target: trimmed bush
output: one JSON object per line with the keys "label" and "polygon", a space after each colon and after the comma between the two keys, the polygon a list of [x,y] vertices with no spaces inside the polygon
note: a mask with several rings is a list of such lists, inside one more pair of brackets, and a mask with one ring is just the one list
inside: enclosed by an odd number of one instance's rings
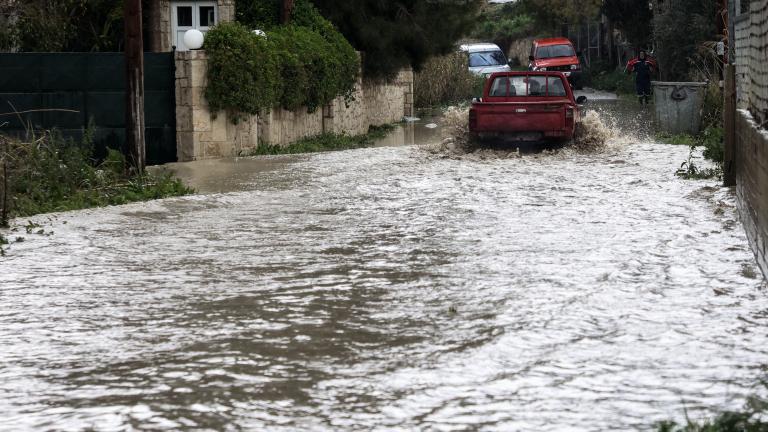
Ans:
{"label": "trimmed bush", "polygon": [[208,32],[205,41],[205,48],[209,55],[208,72],[208,83],[205,94],[212,112],[225,110],[233,114],[239,113],[256,114],[261,110],[276,106],[281,99],[280,90],[282,85],[280,77],[281,66],[276,51],[266,38],[255,35],[239,23],[223,23]]}
{"label": "trimmed bush", "polygon": [[[351,97],[359,70],[359,60],[356,52],[331,23],[320,16],[307,0],[298,0],[292,26],[275,26],[277,10],[272,1],[260,0],[238,3],[238,18],[247,23],[223,23],[210,30],[206,37],[205,48],[209,55],[208,84],[206,96],[212,111],[226,110],[236,120],[240,113],[252,114],[278,107],[294,110],[304,106],[311,112],[328,103],[338,96]],[[253,33],[248,26],[266,30],[266,36],[260,36]]]}

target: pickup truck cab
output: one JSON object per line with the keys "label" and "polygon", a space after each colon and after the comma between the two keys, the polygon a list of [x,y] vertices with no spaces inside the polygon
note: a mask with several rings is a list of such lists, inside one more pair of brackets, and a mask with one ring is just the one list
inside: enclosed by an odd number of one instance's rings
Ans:
{"label": "pickup truck cab", "polygon": [[486,81],[482,98],[473,100],[469,115],[469,129],[473,137],[479,139],[490,139],[519,142],[552,140],[557,141],[564,141],[572,139],[577,125],[581,120],[580,105],[586,102],[586,97],[581,96],[576,100],[566,78],[561,72],[505,72],[492,74]]}
{"label": "pickup truck cab", "polygon": [[550,38],[546,39],[538,39],[533,42],[529,58],[529,69],[533,71],[558,71],[563,73],[567,77],[569,82],[577,89],[582,89],[582,66],[578,56],[570,40],[566,38]]}

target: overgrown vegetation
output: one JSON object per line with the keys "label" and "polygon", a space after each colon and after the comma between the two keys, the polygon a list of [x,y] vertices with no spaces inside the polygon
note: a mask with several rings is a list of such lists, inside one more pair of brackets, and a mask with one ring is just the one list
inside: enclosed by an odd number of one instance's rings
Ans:
{"label": "overgrown vegetation", "polygon": [[609,62],[599,61],[595,61],[589,67],[584,70],[584,85],[592,87],[598,90],[607,91],[619,94],[635,94],[636,91],[633,77],[629,75],[621,68],[612,67]]}
{"label": "overgrown vegetation", "polygon": [[[14,49],[26,52],[52,52],[69,51],[80,52],[103,51],[121,51],[124,30],[123,19],[123,3],[110,0],[24,0],[13,2],[7,2],[0,6],[0,51]],[[148,10],[148,2],[144,0],[144,9]]]}
{"label": "overgrown vegetation", "polygon": [[701,79],[700,69],[696,63],[702,58],[698,57],[701,45],[718,37],[716,24],[717,8],[718,1],[714,0],[680,0],[666,4],[666,12],[654,18],[654,38],[661,77],[665,81],[685,81]]}
{"label": "overgrown vegetation", "polygon": [[180,180],[169,175],[129,174],[125,159],[119,151],[109,150],[106,159],[99,161],[92,158],[93,150],[89,133],[81,143],[65,139],[55,132],[47,132],[27,141],[19,141],[0,135],[0,225],[7,226],[11,218],[50,212],[71,210],[139,201],[189,194],[192,190],[184,186]]}
{"label": "overgrown vegetation", "polygon": [[455,104],[468,101],[475,97],[481,97],[485,78],[472,73],[467,69],[468,61],[466,53],[456,52],[448,55],[434,57],[425,63],[421,71],[415,74],[414,83],[414,102],[416,107],[424,108]]}
{"label": "overgrown vegetation", "polygon": [[248,154],[252,156],[261,155],[293,154],[329,151],[345,150],[370,146],[378,140],[387,136],[395,127],[391,125],[385,125],[381,126],[371,126],[368,133],[363,135],[354,136],[335,134],[324,134],[313,137],[305,138],[298,141],[287,146],[261,144],[253,151]]}
{"label": "overgrown vegetation", "polygon": [[[686,134],[678,135],[671,135],[661,134],[657,135],[657,140],[667,143],[686,145],[691,147],[688,160],[682,163],[677,172],[679,176],[689,179],[716,178],[722,177],[722,167],[724,159],[724,131],[722,119],[723,113],[723,97],[722,90],[715,82],[710,82],[705,91],[702,113],[702,132],[695,136]],[[702,168],[694,162],[694,154],[699,147],[703,148],[702,154],[704,158],[715,163],[715,168]]]}
{"label": "overgrown vegetation", "polygon": [[686,424],[682,425],[669,421],[657,424],[657,432],[768,432],[768,419],[766,419],[765,414],[768,410],[768,400],[757,397],[750,397],[747,401],[742,411],[733,411],[725,412],[719,415],[714,419],[697,422],[687,418],[686,412]]}
{"label": "overgrown vegetation", "polygon": [[[236,119],[239,113],[256,114],[261,111],[279,107],[292,110],[305,106],[310,112],[340,96],[351,97],[359,69],[359,60],[353,48],[333,26],[330,22],[321,17],[308,0],[299,0],[292,25],[279,26],[269,18],[257,14],[271,2],[265,0],[247,2],[248,8],[243,7],[243,2],[238,2],[238,17],[248,24],[236,23],[222,23],[206,34],[205,47],[209,55],[208,83],[206,97],[213,111],[226,110]],[[267,29],[266,36],[257,35],[250,30],[257,27]]]}

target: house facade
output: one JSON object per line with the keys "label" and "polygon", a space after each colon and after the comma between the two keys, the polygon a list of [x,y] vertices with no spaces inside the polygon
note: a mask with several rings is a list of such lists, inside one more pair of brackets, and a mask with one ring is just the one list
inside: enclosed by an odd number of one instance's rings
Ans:
{"label": "house facade", "polygon": [[155,52],[188,51],[183,42],[183,35],[187,30],[196,29],[204,33],[217,23],[235,21],[235,0],[152,0],[148,7],[148,30],[150,50]]}

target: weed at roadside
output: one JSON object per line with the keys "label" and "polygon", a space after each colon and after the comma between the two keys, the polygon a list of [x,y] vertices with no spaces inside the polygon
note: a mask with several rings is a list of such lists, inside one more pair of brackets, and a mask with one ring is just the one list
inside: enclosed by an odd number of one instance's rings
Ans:
{"label": "weed at roadside", "polygon": [[7,226],[9,218],[29,216],[36,214],[119,204],[188,194],[194,192],[169,174],[158,175],[129,173],[125,159],[118,151],[109,149],[103,162],[92,158],[93,151],[89,132],[81,143],[68,140],[55,132],[44,132],[33,139],[23,142],[0,135],[0,165],[4,168],[0,185],[0,208],[3,219],[2,224]]}
{"label": "weed at roadside", "polygon": [[451,105],[469,102],[474,97],[480,97],[486,80],[484,76],[475,75],[468,70],[468,59],[466,53],[458,52],[444,56],[432,58],[424,64],[421,71],[416,73],[414,79],[414,97],[415,107],[424,108],[441,106],[446,107]]}
{"label": "weed at roadside", "polygon": [[392,125],[385,125],[381,126],[370,126],[368,134],[353,136],[338,134],[323,134],[303,139],[291,144],[285,146],[264,144],[259,145],[257,148],[243,155],[248,156],[309,153],[316,152],[345,150],[365,147],[373,145],[376,141],[385,137],[396,128]]}

